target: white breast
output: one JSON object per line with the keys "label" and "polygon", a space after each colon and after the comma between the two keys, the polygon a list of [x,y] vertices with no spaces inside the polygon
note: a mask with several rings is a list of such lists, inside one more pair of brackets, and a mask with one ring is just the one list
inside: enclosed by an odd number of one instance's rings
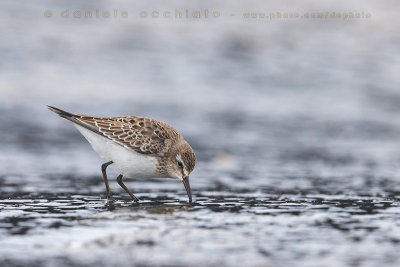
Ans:
{"label": "white breast", "polygon": [[157,160],[155,157],[135,152],[119,145],[109,139],[99,135],[81,126],[74,124],[75,126],[89,142],[94,150],[103,158],[108,161],[112,161],[114,162],[111,166],[114,170],[128,178],[151,178],[158,177],[156,170]]}

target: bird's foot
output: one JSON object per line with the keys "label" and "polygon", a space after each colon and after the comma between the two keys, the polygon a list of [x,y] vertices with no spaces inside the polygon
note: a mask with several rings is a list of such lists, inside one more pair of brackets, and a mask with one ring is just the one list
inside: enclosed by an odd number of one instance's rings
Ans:
{"label": "bird's foot", "polygon": [[107,197],[107,201],[110,202],[115,202],[115,200],[112,196],[112,194],[108,194]]}
{"label": "bird's foot", "polygon": [[134,195],[130,192],[128,192],[134,202],[138,203],[139,201],[139,199]]}

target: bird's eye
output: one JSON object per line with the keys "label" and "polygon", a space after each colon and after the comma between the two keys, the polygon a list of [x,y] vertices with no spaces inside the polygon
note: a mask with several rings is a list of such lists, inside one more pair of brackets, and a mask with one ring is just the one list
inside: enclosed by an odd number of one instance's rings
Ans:
{"label": "bird's eye", "polygon": [[180,168],[183,168],[183,163],[180,161],[177,162],[177,163]]}

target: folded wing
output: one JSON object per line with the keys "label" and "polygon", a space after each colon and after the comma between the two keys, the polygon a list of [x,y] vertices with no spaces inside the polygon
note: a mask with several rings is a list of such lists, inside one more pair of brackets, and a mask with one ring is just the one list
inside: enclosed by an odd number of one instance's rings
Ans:
{"label": "folded wing", "polygon": [[162,122],[147,118],[133,116],[127,117],[99,118],[74,114],[49,106],[49,109],[58,114],[59,116],[71,121],[113,141],[118,144],[127,148],[143,154],[161,154],[166,150],[167,140],[176,138],[179,134],[177,131],[167,124]]}

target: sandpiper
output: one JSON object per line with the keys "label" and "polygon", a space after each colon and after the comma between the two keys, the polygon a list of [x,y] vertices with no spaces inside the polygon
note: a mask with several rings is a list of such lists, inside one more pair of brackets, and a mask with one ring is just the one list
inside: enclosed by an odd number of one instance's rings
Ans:
{"label": "sandpiper", "polygon": [[122,181],[122,177],[133,178],[156,178],[154,177],[176,178],[182,180],[191,204],[192,198],[189,180],[189,176],[196,164],[196,157],[192,148],[177,131],[166,123],[148,118],[132,116],[126,117],[99,118],[95,117],[73,114],[51,106],[47,106],[50,110],[56,113],[61,117],[74,123],[74,125],[88,141],[96,152],[107,161],[101,167],[106,189],[108,199],[113,199],[109,186],[106,172],[106,168],[110,165],[119,173],[117,180],[118,184],[131,196],[134,201],[138,202],[139,200],[125,185]]}

